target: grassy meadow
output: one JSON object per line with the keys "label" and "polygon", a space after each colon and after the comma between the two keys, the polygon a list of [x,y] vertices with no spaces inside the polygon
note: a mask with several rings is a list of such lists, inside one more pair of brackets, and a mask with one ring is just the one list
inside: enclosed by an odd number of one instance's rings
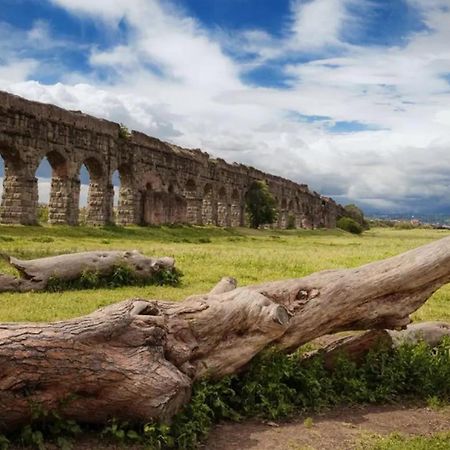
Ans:
{"label": "grassy meadow", "polygon": [[[338,230],[273,230],[225,229],[210,227],[118,227],[100,228],[78,227],[20,227],[0,226],[0,252],[25,259],[88,250],[136,249],[149,256],[172,256],[176,258],[177,266],[185,274],[179,287],[162,286],[126,287],[107,289],[71,291],[60,293],[0,293],[0,322],[17,321],[50,321],[69,318],[89,313],[98,308],[131,297],[180,300],[191,294],[208,291],[222,276],[229,275],[237,278],[240,285],[279,279],[303,276],[322,269],[353,267],[376,260],[385,258],[449,235],[448,231],[423,229],[405,230],[378,228],[367,231],[360,237]],[[413,317],[417,320],[450,320],[450,284],[438,291]],[[4,260],[0,260],[0,272],[15,273]]]}

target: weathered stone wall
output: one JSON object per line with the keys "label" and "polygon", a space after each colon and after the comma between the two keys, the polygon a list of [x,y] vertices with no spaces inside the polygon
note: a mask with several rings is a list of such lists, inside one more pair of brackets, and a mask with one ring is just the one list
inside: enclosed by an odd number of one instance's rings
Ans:
{"label": "weathered stone wall", "polygon": [[[290,223],[303,228],[334,227],[343,209],[333,201],[309,190],[306,186],[236,163],[230,164],[221,159],[215,159],[200,150],[188,150],[133,131],[129,137],[123,137],[118,124],[54,106],[31,101],[0,91],[0,154],[5,164],[4,187],[0,210],[0,223],[33,224],[37,221],[38,197],[36,171],[42,159],[47,158],[52,168],[51,190],[49,204],[49,223],[77,225],[79,219],[80,169],[83,164],[87,167],[90,177],[86,222],[93,225],[102,225],[114,222],[124,225],[173,223],[210,224],[222,226],[241,226],[245,224],[245,193],[252,180],[265,180],[277,201],[279,213],[277,226],[284,228]],[[112,176],[117,169],[120,176],[120,189],[117,215],[114,211]]]}

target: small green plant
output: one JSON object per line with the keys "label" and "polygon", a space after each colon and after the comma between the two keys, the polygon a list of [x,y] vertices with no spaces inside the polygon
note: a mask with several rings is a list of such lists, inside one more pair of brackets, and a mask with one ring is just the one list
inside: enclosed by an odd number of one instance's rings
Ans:
{"label": "small green plant", "polygon": [[124,139],[127,140],[131,138],[131,133],[128,128],[127,126],[120,122],[119,127],[118,135],[120,139]]}
{"label": "small green plant", "polygon": [[29,446],[42,450],[46,449],[46,442],[51,442],[57,446],[60,450],[71,450],[73,438],[81,432],[81,427],[75,421],[71,420],[63,419],[57,410],[47,411],[42,408],[39,404],[31,404],[31,414],[32,418],[31,423],[23,427],[20,431],[18,438],[22,445]]}
{"label": "small green plant", "polygon": [[350,233],[360,235],[363,231],[363,229],[361,225],[353,219],[349,217],[341,217],[337,222],[337,228],[339,228]]}
{"label": "small green plant", "polygon": [[310,417],[306,417],[303,423],[303,425],[307,428],[312,428],[314,424],[313,419]]}

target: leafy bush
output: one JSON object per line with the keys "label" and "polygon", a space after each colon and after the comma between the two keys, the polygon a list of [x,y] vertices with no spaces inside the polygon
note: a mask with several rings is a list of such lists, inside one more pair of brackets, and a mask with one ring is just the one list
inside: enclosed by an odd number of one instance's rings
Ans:
{"label": "leafy bush", "polygon": [[361,225],[353,219],[349,217],[341,217],[337,222],[337,227],[345,231],[349,232],[353,234],[360,234],[364,231]]}

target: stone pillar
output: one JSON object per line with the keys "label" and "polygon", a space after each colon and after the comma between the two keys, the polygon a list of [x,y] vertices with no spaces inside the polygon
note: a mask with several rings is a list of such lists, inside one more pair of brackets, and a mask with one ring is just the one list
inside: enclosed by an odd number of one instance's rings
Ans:
{"label": "stone pillar", "polygon": [[138,223],[137,214],[137,209],[138,201],[133,188],[131,187],[121,186],[119,192],[118,210],[117,219],[117,223],[121,225],[132,225]]}
{"label": "stone pillar", "polygon": [[187,208],[186,206],[186,219],[189,224],[200,225],[202,224],[202,199],[190,197],[186,198],[186,199]]}
{"label": "stone pillar", "polygon": [[216,204],[212,197],[210,196],[206,196],[202,201],[202,221],[203,225],[216,225],[217,223],[217,211]]}
{"label": "stone pillar", "polygon": [[246,208],[244,204],[240,205],[241,210],[240,221],[240,226],[245,227],[249,227],[250,225],[248,215],[246,212]]}
{"label": "stone pillar", "polygon": [[86,224],[90,225],[101,226],[111,222],[111,205],[113,193],[112,185],[95,181],[91,181],[89,187],[87,212]]}
{"label": "stone pillar", "polygon": [[287,227],[287,217],[288,213],[286,210],[282,210],[279,212],[279,216],[278,227],[282,229],[286,229]]}
{"label": "stone pillar", "polygon": [[6,224],[14,224],[31,225],[37,223],[38,190],[37,183],[37,178],[20,175],[5,175],[3,182],[3,192],[0,211],[0,222]]}
{"label": "stone pillar", "polygon": [[230,213],[230,226],[233,227],[237,227],[242,226],[241,207],[242,206],[238,203],[233,203],[231,204]]}
{"label": "stone pillar", "polygon": [[59,224],[76,225],[78,222],[79,196],[79,180],[67,177],[57,177],[53,176],[51,182],[51,186],[49,204],[48,206],[49,210],[49,224]]}
{"label": "stone pillar", "polygon": [[217,222],[218,226],[223,227],[229,226],[230,206],[225,202],[222,201],[217,203]]}

